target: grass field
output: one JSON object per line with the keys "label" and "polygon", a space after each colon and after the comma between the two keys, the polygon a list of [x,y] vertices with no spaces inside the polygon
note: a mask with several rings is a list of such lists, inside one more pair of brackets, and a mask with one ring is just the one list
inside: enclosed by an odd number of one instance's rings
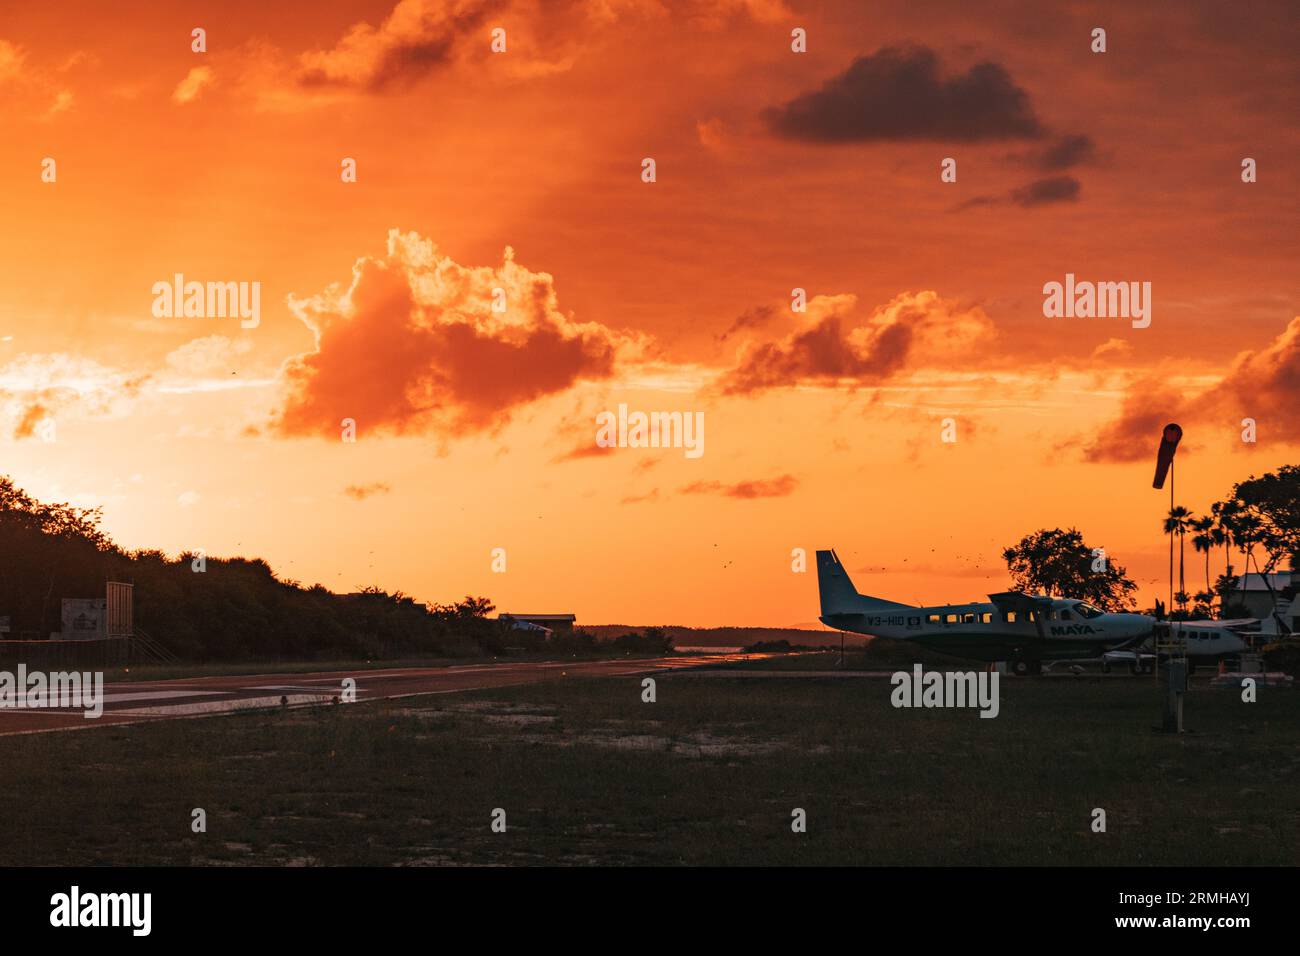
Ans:
{"label": "grass field", "polygon": [[[1262,691],[1259,703],[1243,704],[1235,694],[1199,689],[1187,701],[1188,736],[1155,735],[1160,699],[1146,680],[1004,680],[1000,717],[988,721],[972,711],[893,709],[885,680],[660,676],[657,703],[641,703],[639,679],[583,679],[380,703],[0,738],[0,758],[8,771],[0,802],[8,837],[0,847],[2,864],[995,864],[1294,864],[1300,861],[1300,693]],[[791,810],[807,810],[807,833],[791,833]],[[191,833],[191,810],[207,812],[207,833]],[[507,833],[490,832],[491,812],[506,810]],[[1095,807],[1107,810],[1107,833],[1089,827]]]}

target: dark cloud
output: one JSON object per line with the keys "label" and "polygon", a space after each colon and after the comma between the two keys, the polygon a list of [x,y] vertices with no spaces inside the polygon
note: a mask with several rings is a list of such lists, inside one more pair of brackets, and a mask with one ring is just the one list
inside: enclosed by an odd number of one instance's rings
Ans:
{"label": "dark cloud", "polygon": [[1036,155],[1035,161],[1039,168],[1048,171],[1058,171],[1068,169],[1094,159],[1096,154],[1095,142],[1085,134],[1062,135]]}
{"label": "dark cloud", "polygon": [[400,0],[378,28],[364,22],[353,25],[332,49],[303,53],[297,79],[301,86],[352,88],[374,93],[409,85],[449,62],[458,46],[467,35],[480,33],[488,16],[506,5],[503,0]]}
{"label": "dark cloud", "polygon": [[760,306],[748,310],[740,315],[727,330],[717,337],[717,341],[724,342],[731,336],[743,330],[759,328],[767,324],[774,318],[776,311],[772,306]]}
{"label": "dark cloud", "polygon": [[1043,135],[1043,128],[1032,108],[1027,94],[998,63],[979,62],[964,73],[942,76],[938,56],[925,46],[885,47],[870,55],[859,57],[842,73],[826,82],[820,89],[800,95],[785,104],[763,111],[770,128],[781,137],[814,142],[835,143],[901,140],[943,140],[967,142],[1031,138]]}
{"label": "dark cloud", "polygon": [[954,212],[974,208],[1012,204],[1025,208],[1033,208],[1059,202],[1072,202],[1077,201],[1081,192],[1081,183],[1074,177],[1066,175],[1035,180],[1024,186],[1016,188],[1008,193],[994,196],[984,195],[974,197],[953,207]]}
{"label": "dark cloud", "polygon": [[1028,208],[1058,202],[1070,202],[1077,201],[1081,190],[1081,182],[1068,174],[1036,180],[1011,192],[1010,200],[1023,207]]}

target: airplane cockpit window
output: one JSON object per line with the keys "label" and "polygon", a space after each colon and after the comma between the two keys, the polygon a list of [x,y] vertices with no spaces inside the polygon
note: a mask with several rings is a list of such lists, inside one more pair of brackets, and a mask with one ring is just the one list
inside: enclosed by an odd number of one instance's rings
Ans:
{"label": "airplane cockpit window", "polygon": [[1081,602],[1075,605],[1074,610],[1078,612],[1081,616],[1087,619],[1091,619],[1101,616],[1104,612],[1085,602]]}

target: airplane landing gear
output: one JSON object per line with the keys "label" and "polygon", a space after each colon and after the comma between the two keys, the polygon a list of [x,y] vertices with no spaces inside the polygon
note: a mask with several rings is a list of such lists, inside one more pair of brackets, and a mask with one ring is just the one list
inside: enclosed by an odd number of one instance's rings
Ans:
{"label": "airplane landing gear", "polygon": [[1021,658],[1017,658],[1012,662],[1011,667],[1013,673],[1018,676],[1037,676],[1042,674],[1042,665],[1041,661],[1032,661]]}

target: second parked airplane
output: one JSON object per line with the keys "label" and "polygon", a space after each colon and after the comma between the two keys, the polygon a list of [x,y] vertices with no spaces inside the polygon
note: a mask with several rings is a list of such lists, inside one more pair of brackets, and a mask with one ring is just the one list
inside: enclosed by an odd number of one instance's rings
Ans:
{"label": "second parked airplane", "polygon": [[1081,600],[1030,595],[1019,592],[990,594],[990,603],[918,607],[859,594],[834,551],[824,550],[816,552],[821,609],[820,620],[831,628],[915,643],[956,657],[992,662],[1007,661],[1017,675],[1041,672],[1043,662],[1094,657],[1144,639],[1152,633],[1155,618],[1142,614],[1105,612]]}

